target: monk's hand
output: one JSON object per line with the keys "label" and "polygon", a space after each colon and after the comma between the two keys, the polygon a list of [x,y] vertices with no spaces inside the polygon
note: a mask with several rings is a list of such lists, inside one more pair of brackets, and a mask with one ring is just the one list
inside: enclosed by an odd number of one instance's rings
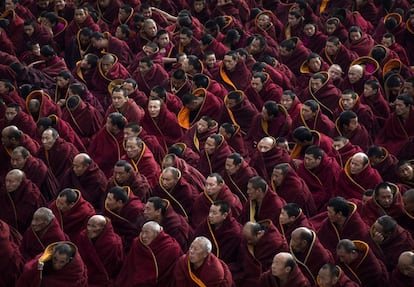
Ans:
{"label": "monk's hand", "polygon": [[43,262],[39,261],[38,262],[38,270],[41,271],[43,270],[44,264]]}
{"label": "monk's hand", "polygon": [[374,242],[378,244],[380,244],[384,241],[384,237],[383,234],[382,234],[379,232],[375,232],[372,238],[373,238]]}

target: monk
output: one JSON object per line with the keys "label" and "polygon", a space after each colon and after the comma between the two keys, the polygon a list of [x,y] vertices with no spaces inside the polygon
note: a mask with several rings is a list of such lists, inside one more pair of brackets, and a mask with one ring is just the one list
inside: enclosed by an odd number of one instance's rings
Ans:
{"label": "monk", "polygon": [[321,132],[315,131],[303,126],[300,126],[293,131],[291,135],[295,142],[294,146],[291,153],[291,157],[297,161],[303,160],[306,148],[312,145],[319,146],[327,155],[332,156],[336,153],[332,145],[334,141],[330,137]]}
{"label": "monk", "polygon": [[222,135],[218,134],[213,134],[208,137],[204,145],[204,150],[200,154],[200,161],[198,166],[198,170],[206,177],[212,173],[220,173],[224,170],[224,166],[227,156],[231,154],[231,150],[227,143]]}
{"label": "monk", "polygon": [[147,97],[149,97],[151,90],[154,86],[164,82],[165,80],[169,78],[168,74],[165,70],[162,65],[155,63],[148,57],[144,57],[138,60],[138,66],[133,72],[131,69],[132,77],[137,83],[140,90],[144,92]]}
{"label": "monk", "polygon": [[[28,135],[34,139],[36,135],[36,124],[33,119],[33,118],[28,115],[24,110],[22,110],[24,106],[20,106],[19,104],[12,102],[7,105],[5,112],[5,117],[0,120],[0,130],[8,126],[12,125],[16,126],[24,133]],[[1,91],[1,87],[2,83],[0,80],[0,93]],[[4,102],[4,96],[0,96],[3,98]]]}
{"label": "monk", "polygon": [[144,117],[145,112],[143,108],[137,105],[133,99],[128,98],[126,90],[124,88],[117,86],[112,88],[111,96],[112,104],[108,108],[106,112],[105,118],[107,118],[111,113],[116,112],[121,113],[125,117],[128,122],[135,122],[140,123]]}
{"label": "monk", "polygon": [[374,145],[371,145],[367,151],[367,154],[371,163],[371,166],[377,170],[381,176],[385,181],[395,182],[399,181],[397,173],[398,169],[398,159],[394,155],[390,154],[386,148]]}
{"label": "monk", "polygon": [[59,224],[56,218],[51,210],[45,207],[41,207],[34,212],[30,227],[26,231],[23,235],[22,243],[21,244],[20,249],[26,261],[30,260],[34,258],[39,254],[43,252],[48,245],[55,242],[67,240],[68,238],[61,229]]}
{"label": "monk", "polygon": [[301,227],[306,227],[313,230],[313,226],[308,219],[301,209],[298,204],[294,203],[287,203],[282,209],[279,217],[279,221],[277,226],[281,233],[284,238],[286,238],[287,242],[290,242],[292,233],[296,228]]}
{"label": "monk", "polygon": [[280,55],[281,62],[289,67],[296,76],[300,76],[300,68],[303,62],[305,62],[308,56],[312,52],[307,48],[306,48],[301,40],[297,37],[290,37],[280,43]]}
{"label": "monk", "polygon": [[232,214],[236,219],[239,215],[242,208],[241,202],[237,196],[231,192],[224,182],[222,177],[217,173],[212,173],[206,178],[205,187],[205,191],[197,196],[194,202],[193,206],[193,210],[191,220],[192,225],[195,229],[208,216],[211,204],[217,200],[222,200],[228,202],[231,208]]}
{"label": "monk", "polygon": [[60,184],[60,189],[69,188],[78,189],[82,194],[83,198],[89,202],[97,210],[101,210],[106,188],[106,177],[102,170],[98,166],[87,153],[79,153],[73,159],[72,164],[73,166],[66,171],[62,181]]}
{"label": "monk", "polygon": [[[135,286],[167,286],[171,282],[173,269],[177,259],[182,253],[178,244],[171,236],[164,232],[162,227],[154,221],[150,221],[145,223],[139,235],[134,241],[132,245],[131,250],[125,260],[120,273],[115,282],[115,286],[128,286],[132,284]],[[142,268],[136,269],[137,264],[142,266]]]}
{"label": "monk", "polygon": [[212,253],[212,245],[209,239],[202,236],[200,237],[196,237],[190,246],[188,253],[180,257],[176,263],[173,273],[173,282],[174,286],[185,286],[192,287],[198,286],[225,287],[229,287],[233,286],[232,276],[227,265],[223,261],[219,259]]}
{"label": "monk", "polygon": [[359,56],[354,52],[349,50],[346,46],[342,44],[339,38],[335,36],[330,36],[326,41],[325,48],[322,48],[321,55],[328,64],[338,64],[346,74],[352,61],[356,59]]}
{"label": "monk", "polygon": [[78,247],[79,253],[87,268],[88,274],[88,286],[107,286],[116,276],[120,270],[124,259],[124,253],[121,238],[115,233],[110,220],[102,215],[94,215],[89,218],[86,228],[81,232],[75,242]]}
{"label": "monk", "polygon": [[94,160],[105,174],[108,178],[112,174],[112,170],[115,162],[121,159],[125,152],[122,143],[124,138],[123,131],[124,126],[125,128],[126,120],[121,113],[111,113],[107,118],[105,126],[100,129],[93,137],[88,148],[88,153]]}
{"label": "monk", "polygon": [[12,152],[10,161],[12,169],[18,169],[23,171],[28,179],[29,179],[35,184],[36,184],[46,201],[49,202],[53,200],[58,194],[59,184],[55,176],[42,160],[30,154],[30,153],[26,148],[22,146],[18,146]]}
{"label": "monk", "polygon": [[49,206],[56,218],[61,228],[69,237],[72,241],[76,238],[86,225],[89,217],[95,214],[95,211],[93,207],[90,203],[83,199],[80,191],[75,189],[69,188],[64,188],[59,194],[56,200],[50,203]]}
{"label": "monk", "polygon": [[316,280],[318,273],[319,269],[326,263],[334,263],[334,259],[330,251],[325,248],[322,244],[314,231],[305,227],[297,227],[292,233],[290,243],[290,251],[303,273],[308,279],[313,284],[317,284]]}
{"label": "monk", "polygon": [[118,59],[121,64],[125,67],[132,61],[132,53],[129,47],[126,42],[121,40],[107,32],[102,33],[97,31],[91,35],[91,42],[92,46],[98,50],[98,53],[103,53],[101,52],[108,53],[115,55]]}
{"label": "monk", "polygon": [[60,241],[48,245],[42,254],[40,254],[34,259],[26,263],[23,273],[16,285],[17,287],[30,286],[53,286],[57,285],[67,287],[88,287],[87,269],[77,249],[76,245],[71,242],[65,241]]}
{"label": "monk", "polygon": [[30,225],[31,217],[35,210],[46,204],[46,203],[37,186],[24,176],[26,175],[21,170],[13,169],[6,174],[4,187],[3,185],[0,191],[1,202],[5,204],[4,205],[0,212],[0,218],[11,226],[17,229],[20,233],[24,233]]}
{"label": "monk", "polygon": [[283,90],[279,85],[275,84],[267,73],[258,72],[253,74],[250,86],[247,88],[245,93],[248,99],[256,108],[259,112],[261,110],[265,102],[271,100],[279,103],[281,99]]}
{"label": "monk", "polygon": [[336,151],[335,158],[338,163],[341,167],[344,167],[348,160],[355,154],[359,152],[363,152],[363,150],[357,145],[352,144],[349,139],[343,136],[338,136],[334,138],[333,146]]}
{"label": "monk", "polygon": [[407,285],[407,284],[411,285],[414,284],[412,268],[413,268],[414,257],[414,253],[411,251],[406,251],[402,253],[401,253],[398,260],[398,264],[397,266],[393,271],[390,276],[390,284],[393,286],[398,287],[402,287]]}
{"label": "monk", "polygon": [[324,287],[346,287],[344,286],[351,287],[356,287],[360,286],[359,284],[351,280],[343,271],[338,265],[334,265],[330,263],[325,263],[327,264],[323,265],[319,271],[317,278],[317,283],[318,281],[319,286]]}
{"label": "monk", "polygon": [[218,123],[210,117],[206,115],[202,115],[200,119],[187,130],[184,133],[180,141],[186,145],[187,147],[191,149],[198,154],[204,149],[205,142],[209,136],[213,134],[218,133]]}

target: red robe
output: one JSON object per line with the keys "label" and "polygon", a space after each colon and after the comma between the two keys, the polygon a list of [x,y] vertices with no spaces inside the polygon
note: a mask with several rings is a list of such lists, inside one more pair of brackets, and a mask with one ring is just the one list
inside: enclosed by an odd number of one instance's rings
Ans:
{"label": "red robe", "polygon": [[130,175],[127,180],[128,181],[120,183],[116,180],[114,176],[111,176],[107,182],[106,189],[108,192],[111,188],[115,186],[119,186],[123,187],[127,186],[130,188],[132,193],[139,198],[142,202],[146,202],[147,200],[150,196],[150,189],[149,184],[145,176],[139,173],[134,171],[130,171]]}
{"label": "red robe", "polygon": [[397,267],[391,272],[390,277],[390,285],[394,287],[400,287],[413,286],[414,284],[414,278],[412,277],[410,277],[402,273],[398,267]]}
{"label": "red robe", "polygon": [[280,86],[274,83],[270,77],[269,74],[265,73],[266,77],[266,81],[263,83],[263,87],[261,91],[257,92],[250,84],[245,91],[246,96],[251,103],[255,106],[258,111],[261,111],[264,103],[270,100],[274,101],[278,103],[280,102],[282,96],[283,90]]}
{"label": "red robe", "polygon": [[68,142],[72,143],[78,150],[83,152],[86,151],[86,150],[82,141],[75,131],[74,131],[69,123],[55,115],[49,115],[49,118],[51,118],[54,124],[54,128],[58,131],[60,137],[62,138]]}
{"label": "red robe", "polygon": [[115,233],[110,220],[107,218],[107,222],[101,234],[96,238],[92,240],[88,238],[86,229],[82,231],[76,241],[79,252],[87,268],[88,274],[88,287],[110,286],[111,282],[116,276],[121,268],[124,257],[124,253],[121,238]]}
{"label": "red robe", "polygon": [[368,56],[370,53],[375,44],[374,40],[369,34],[363,33],[362,38],[356,41],[349,42],[349,39],[346,44],[348,48],[349,49],[354,52],[358,54],[359,57],[366,56]]}
{"label": "red robe", "polygon": [[[168,286],[171,281],[173,268],[177,259],[182,253],[180,247],[176,241],[165,232],[162,232],[147,246],[143,244],[140,238],[136,238],[133,243],[130,251],[124,262],[120,273],[115,282],[115,286]],[[138,266],[142,266],[138,269],[136,267]]]}
{"label": "red robe", "polygon": [[338,64],[342,69],[345,74],[347,74],[349,67],[353,60],[354,60],[359,57],[358,56],[355,52],[351,51],[341,44],[338,51],[336,55],[332,56],[328,55],[325,48],[321,51],[321,55],[324,60],[330,65],[334,64]]}
{"label": "red robe", "polygon": [[[331,156],[335,155],[335,150],[333,147],[333,142],[332,138],[322,133],[313,130],[309,131],[311,132],[313,136],[313,140],[311,144],[320,147],[324,152],[327,156]],[[304,159],[306,148],[310,145],[307,145],[295,144],[291,152],[291,155],[292,159],[299,159],[303,160]]]}
{"label": "red robe", "polygon": [[290,252],[294,258],[299,267],[303,273],[308,279],[311,284],[316,284],[317,282],[316,280],[319,270],[324,264],[329,263],[334,264],[334,258],[329,250],[325,248],[314,231],[312,231],[313,239],[305,252],[301,253],[295,252],[290,246]]}
{"label": "red robe", "polygon": [[[289,274],[286,282],[287,282],[288,286],[293,287],[310,287],[311,285],[308,280],[303,274],[300,268],[298,267],[294,267],[294,268]],[[273,271],[269,270],[261,274],[260,279],[260,286],[263,287],[279,287],[286,286],[281,284],[280,280],[276,277],[272,275],[272,272]]]}
{"label": "red robe", "polygon": [[375,116],[376,120],[380,126],[384,126],[383,125],[390,114],[390,107],[382,92],[379,89],[379,92],[375,95],[368,97],[363,94],[360,97],[360,102],[370,107],[372,112]]}
{"label": "red robe", "polygon": [[214,79],[223,85],[228,91],[239,90],[244,91],[250,85],[251,77],[251,72],[243,61],[239,60],[234,70],[230,72],[226,70],[222,62],[220,66],[215,75],[213,75]]}
{"label": "red robe", "polygon": [[104,118],[107,118],[110,114],[114,112],[118,112],[122,114],[127,120],[128,122],[132,122],[141,123],[144,117],[145,112],[142,107],[138,106],[133,99],[128,99],[128,101],[121,109],[117,109],[111,104],[108,108],[107,110]]}
{"label": "red robe", "polygon": [[359,152],[364,152],[358,145],[354,145],[349,141],[348,143],[339,150],[338,149],[335,155],[335,158],[340,166],[343,167],[344,167],[348,160],[355,154]]}
{"label": "red robe", "polygon": [[47,94],[42,90],[34,90],[27,96],[26,101],[26,105],[25,107],[28,112],[29,110],[29,104],[32,99],[36,99],[40,101],[40,106],[38,114],[31,114],[31,115],[36,123],[40,118],[44,117],[48,117],[50,115],[56,115],[60,117],[62,112],[61,111],[60,107],[54,102],[53,101],[48,94]]}
{"label": "red robe", "polygon": [[92,215],[95,215],[95,211],[92,205],[87,201],[83,199],[81,194],[79,190],[75,190],[78,194],[78,200],[76,201],[74,206],[64,213],[63,213],[58,209],[56,204],[56,200],[50,203],[49,206],[56,218],[62,230],[68,235],[71,240],[74,240],[86,226],[89,219]]}
{"label": "red robe", "polygon": [[133,71],[131,71],[132,75],[132,78],[135,79],[138,85],[140,91],[141,90],[142,91],[149,97],[151,90],[154,86],[159,85],[166,81],[169,77],[168,74],[163,67],[159,64],[154,63],[150,71],[148,72],[144,75],[142,75],[139,69],[140,68],[137,68]]}
{"label": "red robe", "polygon": [[191,149],[198,154],[199,154],[204,150],[204,146],[205,142],[209,136],[213,134],[218,133],[218,126],[217,122],[214,121],[213,126],[209,127],[207,131],[201,134],[198,132],[196,123],[191,126],[188,130],[186,130],[182,137],[180,141],[184,144],[186,145],[186,147]]}
{"label": "red robe", "polygon": [[[18,113],[13,120],[9,121],[5,118],[1,119],[0,122],[0,130],[2,130],[6,127],[12,125],[13,125],[19,128],[22,132],[26,134],[32,138],[35,138],[37,131],[36,123],[34,121],[32,117],[25,112],[23,111],[18,112]],[[4,100],[3,96],[1,94],[0,97]],[[22,109],[25,106],[21,106]]]}
{"label": "red robe", "polygon": [[[43,254],[40,254],[30,261],[25,264],[23,273],[16,285],[16,287],[35,287],[39,286],[43,287],[50,286],[75,287],[87,287],[88,285],[87,269],[80,256],[76,246],[71,242],[58,242],[48,245]],[[52,269],[52,255],[54,247],[59,243],[64,243],[69,244],[75,253],[71,261],[60,270],[56,271]],[[39,271],[38,269],[39,259],[44,263],[43,271]]]}
{"label": "red robe", "polygon": [[295,119],[292,117],[293,120],[292,129],[293,130],[300,126],[304,126],[312,130],[315,130],[319,132],[323,133],[332,138],[335,134],[335,125],[332,121],[332,120],[328,118],[328,116],[322,113],[321,114],[321,110],[320,106],[319,106],[314,119],[312,120],[313,119],[306,121],[303,117],[301,110]]}
{"label": "red robe", "polygon": [[225,141],[223,137],[221,144],[215,148],[217,149],[210,155],[204,150],[200,152],[200,161],[198,166],[198,170],[206,177],[213,173],[223,173],[225,166],[225,162],[227,158],[232,152],[226,141]]}
{"label": "red robe", "polygon": [[29,227],[23,235],[23,239],[21,244],[20,249],[26,261],[28,261],[34,258],[39,254],[43,252],[48,245],[55,242],[68,240],[67,236],[62,230],[57,220],[53,219],[51,223],[43,230],[38,233],[34,231],[32,227]]}
{"label": "red robe", "polygon": [[181,256],[176,263],[173,273],[173,282],[174,286],[198,287],[198,286],[221,287],[229,287],[233,286],[233,282],[231,273],[228,266],[221,260],[217,258],[214,254],[210,253],[205,259],[202,265],[198,269],[194,270],[192,265],[189,260],[188,254]]}
{"label": "red robe", "polygon": [[195,228],[206,219],[209,214],[210,208],[214,201],[225,201],[230,204],[231,209],[231,213],[236,219],[240,214],[240,210],[241,212],[242,207],[241,203],[237,196],[231,192],[229,188],[224,184],[214,200],[210,195],[208,195],[206,191],[198,195],[194,202],[193,206],[193,210],[191,219],[192,225]]}
{"label": "red robe", "polygon": [[18,188],[13,192],[7,192],[4,186],[0,190],[0,201],[5,205],[0,210],[0,219],[17,229],[21,234],[25,232],[31,223],[33,213],[40,207],[45,205],[46,203],[37,186],[28,179],[24,178]]}
{"label": "red robe", "polygon": [[377,184],[383,181],[377,170],[376,170],[368,163],[364,169],[360,173],[355,175],[351,174],[350,169],[350,163],[352,158],[350,158],[345,165],[342,171],[339,175],[336,187],[337,192],[336,194],[343,197],[347,199],[350,198],[361,199],[364,192],[368,189],[374,189]]}
{"label": "red robe", "polygon": [[[240,127],[242,133],[247,135],[251,123],[258,113],[258,111],[256,108],[248,99],[243,92],[241,102],[230,108],[225,108],[222,118],[221,122],[227,122],[231,123],[236,124]],[[224,103],[226,103],[228,99],[227,96],[224,99]]]}
{"label": "red robe", "polygon": [[290,243],[292,231],[293,232],[296,228],[301,227],[306,227],[312,230],[314,229],[313,225],[312,224],[308,219],[301,209],[299,214],[294,221],[290,225],[282,224],[279,219],[279,222],[277,226],[281,233],[288,243]]}

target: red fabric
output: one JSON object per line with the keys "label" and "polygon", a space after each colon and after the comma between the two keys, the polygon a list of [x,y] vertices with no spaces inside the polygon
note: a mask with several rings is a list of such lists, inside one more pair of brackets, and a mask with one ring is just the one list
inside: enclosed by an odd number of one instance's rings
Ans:
{"label": "red fabric", "polygon": [[365,105],[369,106],[372,112],[376,118],[376,120],[381,127],[389,116],[390,114],[390,109],[389,104],[380,90],[379,90],[377,94],[370,97],[365,96],[365,94],[362,94],[360,98],[361,103],[365,104]]}
{"label": "red fabric", "polygon": [[328,36],[323,33],[319,31],[316,31],[314,35],[310,37],[306,36],[303,32],[301,39],[305,46],[310,50],[316,53],[320,54],[322,50],[325,46]]}
{"label": "red fabric", "polygon": [[214,199],[206,193],[207,191],[202,192],[204,193],[199,194],[197,198],[195,198],[191,220],[191,225],[195,228],[206,219],[209,214],[210,208],[214,201],[226,201],[230,206],[231,210],[231,214],[236,218],[240,215],[240,212],[242,208],[241,202],[236,195],[232,193],[230,189],[223,183],[223,185],[221,189]]}
{"label": "red fabric", "polygon": [[349,42],[349,39],[346,44],[348,48],[358,54],[358,56],[362,57],[363,56],[368,56],[370,53],[375,44],[374,40],[369,34],[363,33],[362,38],[356,41]]}
{"label": "red fabric", "polygon": [[398,267],[394,269],[390,275],[390,285],[394,287],[403,287],[410,286],[414,285],[414,278],[401,273],[400,269]]}
{"label": "red fabric", "polygon": [[67,141],[68,142],[72,143],[78,150],[83,152],[86,151],[85,147],[82,141],[78,135],[69,123],[55,115],[50,115],[49,118],[51,118],[53,122],[54,126],[54,127],[58,132],[60,137]]}
{"label": "red fabric", "polygon": [[355,130],[349,133],[345,133],[344,131],[340,129],[338,123],[338,119],[336,122],[336,131],[337,131],[336,135],[345,136],[352,144],[357,146],[364,151],[368,150],[368,149],[372,144],[372,140],[368,132],[364,126],[360,124],[359,124]]}
{"label": "red fabric", "polygon": [[313,226],[301,209],[300,213],[293,222],[288,225],[287,224],[283,224],[279,221],[278,225],[277,226],[281,233],[288,243],[290,243],[292,231],[293,232],[296,228],[301,227],[306,227],[312,230],[315,228]]}
{"label": "red fabric", "polygon": [[28,179],[27,178],[23,178],[22,182],[14,192],[7,192],[4,186],[0,189],[0,202],[4,202],[4,206],[0,210],[0,218],[11,226],[17,229],[21,234],[24,233],[31,223],[33,213],[40,207],[45,205],[46,203],[37,186]]}
{"label": "red fabric", "polygon": [[368,163],[364,169],[360,173],[355,175],[351,174],[350,167],[351,157],[345,165],[344,168],[339,175],[336,187],[337,189],[337,195],[343,197],[347,199],[350,198],[361,199],[364,192],[368,189],[374,189],[377,184],[383,181],[377,170],[376,170]]}
{"label": "red fabric", "polygon": [[193,271],[193,268],[189,262],[188,254],[181,256],[178,260],[175,266],[173,273],[173,281],[174,286],[198,287],[199,285],[190,277],[190,273],[201,281],[205,286],[214,287],[229,287],[233,286],[232,276],[228,267],[223,261],[219,259],[214,255],[210,253],[199,268]]}
{"label": "red fabric", "polygon": [[305,181],[301,178],[291,166],[289,166],[289,169],[282,182],[279,186],[274,185],[276,184],[272,180],[272,187],[275,192],[288,203],[295,203],[299,205],[303,211],[306,216],[310,217],[316,214],[317,211],[315,202],[311,192]]}
{"label": "red fabric", "polygon": [[212,126],[208,128],[209,129],[205,132],[200,134],[197,129],[197,123],[193,124],[183,135],[180,141],[186,145],[186,147],[191,149],[198,154],[202,151],[204,150],[204,146],[205,142],[209,136],[218,132],[218,126],[217,122],[214,122]]}
{"label": "red fabric", "polygon": [[26,110],[29,111],[29,103],[32,99],[36,99],[40,101],[40,109],[37,115],[33,114],[31,114],[35,122],[37,122],[40,118],[44,117],[48,117],[48,116],[53,114],[58,116],[60,117],[62,112],[59,106],[51,100],[50,96],[47,94],[42,90],[36,90],[34,91],[33,91],[27,96],[26,101]]}
{"label": "red fabric", "polygon": [[49,206],[56,218],[60,226],[64,232],[68,235],[71,240],[74,240],[86,226],[88,219],[96,213],[92,205],[87,201],[83,199],[79,191],[76,191],[79,193],[79,197],[74,206],[64,213],[63,213],[58,209],[56,204],[56,200],[50,203]]}
{"label": "red fabric", "polygon": [[151,151],[153,154],[156,161],[157,162],[162,162],[163,159],[165,155],[164,149],[163,148],[159,143],[156,137],[155,136],[148,133],[141,126],[141,128],[137,136],[142,140]]}
{"label": "red fabric", "polygon": [[90,287],[106,286],[110,286],[111,280],[115,278],[121,268],[124,257],[122,242],[120,237],[114,231],[111,222],[107,219],[107,223],[99,236],[93,240],[89,239],[87,235],[86,229],[82,231],[76,241],[79,252],[87,268],[88,274],[88,283]]}
{"label": "red fabric", "polygon": [[57,76],[62,70],[66,70],[68,69],[64,60],[64,59],[57,56],[54,57],[50,59],[47,59],[39,68],[39,70],[53,78]]}
{"label": "red fabric", "polygon": [[123,132],[119,132],[117,135],[113,135],[107,131],[105,127],[102,127],[93,137],[88,148],[88,153],[94,160],[105,174],[108,179],[112,174],[113,169],[116,162],[121,159],[125,152],[122,144],[124,137]]}
{"label": "red fabric", "polygon": [[294,41],[296,42],[296,46],[291,54],[287,56],[281,56],[280,59],[283,64],[287,65],[296,76],[300,76],[300,68],[303,62],[305,62],[308,56],[311,52],[309,49],[304,46],[302,41],[297,37],[293,37]]}
{"label": "red fabric", "polygon": [[15,283],[19,277],[23,269],[24,263],[24,259],[19,250],[19,246],[11,239],[12,235],[11,233],[11,229],[8,224],[1,220],[0,221],[0,268],[2,272],[0,276],[0,285],[5,286],[15,286]]}
{"label": "red fabric", "polygon": [[[31,116],[29,115],[25,112],[21,110],[20,110],[14,118],[10,121],[9,122],[6,118],[2,118],[0,121],[0,130],[2,130],[6,127],[12,125],[13,125],[19,128],[22,132],[26,134],[32,138],[35,138],[37,133],[37,129],[36,124]],[[4,98],[2,94],[0,97],[4,100]],[[24,105],[20,107],[24,109]],[[7,100],[3,101],[7,103]]]}
{"label": "red fabric", "polygon": [[99,26],[95,23],[91,15],[88,14],[84,22],[79,24],[77,23],[73,20],[69,23],[65,31],[65,47],[68,47],[69,43],[71,42],[72,38],[76,36],[79,31],[84,28],[89,28],[93,31],[100,31],[100,30]]}
{"label": "red fabric", "polygon": [[122,114],[127,120],[128,122],[132,122],[141,123],[144,117],[145,112],[144,112],[143,108],[137,105],[133,99],[128,99],[128,101],[121,109],[117,109],[111,104],[108,108],[107,110],[104,118],[107,118],[110,114],[114,112],[118,112]]}
{"label": "red fabric", "polygon": [[[307,278],[304,276],[299,267],[296,266],[289,274],[286,280],[287,283],[292,287],[304,287],[311,286]],[[280,287],[284,286],[277,277],[273,276],[271,270],[269,270],[264,273],[261,274],[260,279],[260,286],[265,287]]]}
{"label": "red fabric", "polygon": [[255,106],[258,111],[261,111],[264,103],[267,101],[272,100],[278,103],[280,102],[282,96],[283,90],[280,86],[274,83],[268,74],[266,74],[267,78],[265,82],[263,83],[263,87],[261,91],[259,93],[253,89],[253,88],[250,84],[245,91],[247,97],[251,103]]}
{"label": "red fabric", "polygon": [[126,42],[119,39],[113,36],[108,32],[104,32],[104,36],[108,39],[108,47],[106,51],[108,53],[109,53],[113,54],[117,56],[120,63],[125,67],[130,64],[133,58],[132,53],[129,47]]}
{"label": "red fabric", "polygon": [[[226,108],[223,114],[221,122],[227,122],[237,124],[240,128],[243,134],[247,133],[250,127],[250,125],[253,120],[258,113],[258,111],[255,106],[251,103],[247,97],[243,93],[243,98],[241,102],[230,108]],[[225,104],[227,100],[227,96],[224,100]]]}
{"label": "red fabric", "polygon": [[269,187],[260,205],[255,211],[254,205],[258,202],[250,200],[245,203],[242,210],[238,220],[241,224],[245,224],[248,221],[259,221],[267,219],[270,219],[275,226],[278,225],[280,213],[283,206],[287,203],[281,198],[272,190]]}
{"label": "red fabric", "polygon": [[139,198],[142,202],[146,202],[150,195],[150,189],[149,184],[145,176],[139,173],[134,170],[132,170],[126,182],[122,182],[122,183],[117,181],[113,175],[109,180],[108,180],[106,188],[108,191],[114,186],[128,186],[131,190],[132,193]]}
{"label": "red fabric", "polygon": [[348,143],[344,145],[341,149],[337,150],[337,153],[335,154],[335,158],[340,166],[343,167],[344,167],[348,160],[350,158],[355,154],[359,152],[364,152],[359,146],[355,145],[354,145],[349,141]]}
{"label": "red fabric", "polygon": [[132,77],[132,78],[136,80],[137,84],[138,84],[139,90],[143,91],[147,96],[149,96],[152,88],[157,85],[159,85],[169,78],[168,74],[163,67],[159,64],[154,63],[150,71],[148,72],[144,75],[142,75],[138,67],[133,71],[131,71]]}
{"label": "red fabric", "polygon": [[55,242],[68,240],[68,238],[61,229],[57,220],[53,219],[51,223],[43,230],[38,233],[33,230],[30,226],[23,235],[23,239],[20,248],[21,251],[27,262],[28,261],[34,258],[39,254],[43,252],[48,245]]}
{"label": "red fabric", "polygon": [[349,67],[353,60],[355,60],[358,56],[355,52],[351,51],[341,44],[338,51],[336,55],[332,56],[328,55],[326,52],[325,48],[321,51],[321,55],[324,60],[330,65],[334,64],[338,64],[342,69],[345,74],[348,72]]}
{"label": "red fabric", "polygon": [[213,173],[222,173],[225,167],[225,162],[227,158],[232,152],[226,141],[223,138],[221,143],[216,148],[213,154],[209,155],[204,149],[200,154],[200,161],[198,166],[198,170],[206,177]]}
{"label": "red fabric", "polygon": [[332,120],[328,118],[328,116],[322,113],[321,112],[321,108],[319,107],[318,111],[317,111],[314,119],[309,120],[305,121],[302,115],[302,111],[301,113],[300,111],[296,118],[292,117],[293,121],[292,126],[292,130],[294,130],[298,127],[300,126],[304,126],[310,129],[310,130],[314,130],[324,134],[332,138],[334,137],[335,133],[335,125],[332,121]]}
{"label": "red fabric", "polygon": [[[313,140],[311,144],[319,147],[324,151],[327,156],[332,156],[335,154],[335,150],[333,147],[333,142],[332,138],[322,133],[312,130],[311,131],[311,132],[313,136]],[[302,145],[297,143],[294,147],[291,152],[291,157],[294,159],[299,159],[303,160],[304,158],[306,149],[309,145]]]}
{"label": "red fabric", "polygon": [[[237,90],[245,90],[250,85],[251,77],[251,73],[250,71],[244,62],[240,60],[236,65],[235,69],[231,72],[226,70],[222,62],[220,66],[215,75],[213,75],[214,79],[223,85],[228,91]],[[225,74],[230,81],[226,80]]]}
{"label": "red fabric", "polygon": [[324,211],[325,205],[330,198],[334,197],[336,190],[336,186],[337,182],[341,169],[339,165],[335,159],[328,156],[324,155],[319,166],[311,170],[307,169],[302,162],[298,167],[297,172],[300,177],[305,181],[311,192],[318,211]]}
{"label": "red fabric", "polygon": [[[71,245],[76,250],[72,260],[60,270],[56,271],[52,269],[52,262],[51,258],[45,262],[42,272],[38,270],[38,265],[41,254],[32,260],[26,263],[23,273],[16,285],[16,287],[35,287],[40,286],[44,287],[49,286],[76,287],[87,287],[88,285],[87,269],[73,243],[69,242],[64,242]],[[53,243],[48,246],[46,250],[51,250],[56,243]]]}
{"label": "red fabric", "polygon": [[334,258],[329,250],[325,248],[320,240],[320,236],[317,236],[315,232],[311,230],[313,237],[312,241],[307,248],[305,252],[299,253],[290,248],[291,253],[294,257],[295,261],[297,262],[299,267],[303,273],[308,279],[312,284],[317,284],[316,280],[319,270],[324,264],[329,263],[334,264]]}

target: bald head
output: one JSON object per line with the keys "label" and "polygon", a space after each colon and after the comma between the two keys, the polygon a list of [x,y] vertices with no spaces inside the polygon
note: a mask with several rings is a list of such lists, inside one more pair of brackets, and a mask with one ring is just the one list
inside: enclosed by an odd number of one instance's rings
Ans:
{"label": "bald head", "polygon": [[369,158],[368,157],[365,153],[360,152],[353,155],[350,162],[350,170],[351,174],[355,175],[360,173],[361,172],[365,169],[369,162]]}
{"label": "bald head", "polygon": [[88,154],[84,153],[79,153],[81,154],[76,155],[73,160],[73,172],[74,172],[76,176],[80,177],[81,176],[85,173],[92,162],[92,160]]}
{"label": "bald head", "polygon": [[88,220],[87,227],[87,234],[88,238],[93,239],[97,238],[101,234],[105,227],[107,223],[107,219],[104,216],[100,215],[94,215]]}
{"label": "bald head", "polygon": [[299,227],[294,230],[291,235],[290,246],[293,251],[297,253],[304,252],[314,239],[314,235],[312,231],[309,229],[305,227]]}
{"label": "bald head", "polygon": [[31,226],[34,232],[40,232],[44,230],[54,219],[55,217],[52,211],[52,210],[49,209],[45,207],[41,207],[34,212],[33,217],[31,224]]}
{"label": "bald head", "polygon": [[16,191],[20,186],[25,176],[24,172],[18,169],[14,169],[10,171],[9,171],[6,176],[5,179],[5,185],[6,191],[10,193]]}
{"label": "bald head", "polygon": [[274,138],[272,137],[263,137],[259,142],[257,146],[260,152],[266,152],[273,148],[276,142]]}
{"label": "bald head", "polygon": [[398,267],[401,273],[409,277],[414,278],[414,252],[410,251],[406,251],[400,254],[398,261]]}
{"label": "bald head", "polygon": [[280,252],[274,256],[271,268],[272,275],[277,277],[281,279],[287,279],[292,270],[296,267],[296,263],[293,257],[290,253],[286,252]]}

